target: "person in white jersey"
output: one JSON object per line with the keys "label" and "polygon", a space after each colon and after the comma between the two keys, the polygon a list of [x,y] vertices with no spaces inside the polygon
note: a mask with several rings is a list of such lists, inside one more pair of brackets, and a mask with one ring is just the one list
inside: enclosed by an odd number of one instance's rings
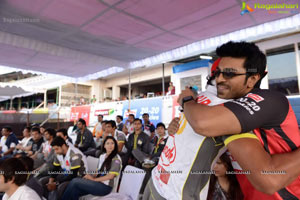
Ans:
{"label": "person in white jersey", "polygon": [[[180,121],[181,126],[175,135],[170,135],[165,147],[162,153],[158,164],[152,171],[152,176],[144,192],[143,200],[152,199],[160,200],[161,199],[184,199],[206,199],[208,188],[208,184],[210,173],[211,165],[218,154],[224,153],[223,142],[212,138],[205,137],[195,133],[185,118],[184,114],[181,114]],[[216,87],[212,84],[208,84],[206,91],[199,94],[196,102],[211,106],[221,104],[227,101],[229,101],[216,97]],[[218,64],[217,60],[212,68]],[[210,151],[210,155],[206,153]]]}

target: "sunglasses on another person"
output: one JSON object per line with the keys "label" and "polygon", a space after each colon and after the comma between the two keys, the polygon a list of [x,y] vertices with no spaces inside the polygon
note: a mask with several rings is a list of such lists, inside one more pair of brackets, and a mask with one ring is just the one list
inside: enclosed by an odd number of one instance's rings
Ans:
{"label": "sunglasses on another person", "polygon": [[215,77],[219,77],[220,75],[221,74],[222,74],[224,79],[230,79],[236,76],[245,75],[249,74],[247,73],[237,73],[233,71],[230,69],[224,70],[226,71],[221,71],[220,69],[216,69],[213,73]]}

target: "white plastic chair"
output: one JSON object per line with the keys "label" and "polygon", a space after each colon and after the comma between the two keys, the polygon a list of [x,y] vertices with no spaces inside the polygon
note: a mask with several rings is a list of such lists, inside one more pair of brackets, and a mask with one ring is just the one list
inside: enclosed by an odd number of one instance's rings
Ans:
{"label": "white plastic chair", "polygon": [[87,159],[88,170],[89,172],[93,172],[97,171],[98,163],[99,162],[99,158],[91,157],[93,156],[89,156],[85,159]]}
{"label": "white plastic chair", "polygon": [[100,196],[87,195],[80,198],[80,200],[117,200],[115,199],[122,200],[138,200],[139,198],[139,192],[143,182],[145,175],[145,171],[141,169],[131,166],[127,165],[123,173],[123,176],[120,185],[119,193],[117,193],[113,192],[108,195],[100,197]]}

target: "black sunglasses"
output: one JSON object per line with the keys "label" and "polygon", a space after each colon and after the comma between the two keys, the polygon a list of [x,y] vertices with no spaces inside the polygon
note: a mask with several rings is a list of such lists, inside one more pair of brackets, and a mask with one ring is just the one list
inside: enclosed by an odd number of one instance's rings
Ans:
{"label": "black sunglasses", "polygon": [[216,69],[218,70],[215,70],[213,74],[214,74],[215,77],[219,77],[221,73],[225,79],[230,79],[236,76],[242,75],[246,75],[249,73],[237,73],[230,71],[221,71],[220,69]]}

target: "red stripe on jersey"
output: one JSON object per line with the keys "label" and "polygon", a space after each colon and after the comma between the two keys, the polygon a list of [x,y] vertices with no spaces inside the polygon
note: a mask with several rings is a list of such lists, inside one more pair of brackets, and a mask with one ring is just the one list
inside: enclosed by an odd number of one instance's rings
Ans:
{"label": "red stripe on jersey", "polygon": [[[270,195],[263,193],[255,189],[252,185],[248,180],[245,174],[236,174],[236,176],[240,185],[242,191],[244,195],[244,199],[242,200],[283,200],[278,194]],[[238,171],[237,169],[236,171]]]}
{"label": "red stripe on jersey", "polygon": [[282,130],[286,133],[286,134],[293,142],[296,146],[296,147],[300,147],[300,134],[298,125],[296,117],[294,112],[290,104],[289,105],[289,111],[287,116],[283,123],[281,125]]}
{"label": "red stripe on jersey", "polygon": [[285,140],[273,129],[269,130],[265,130],[266,135],[268,144],[268,148],[270,152],[270,154],[282,153],[286,152],[290,152],[291,150],[291,149]]}
{"label": "red stripe on jersey", "polygon": [[[262,129],[266,134],[267,139],[268,147],[270,151],[270,154],[289,152],[296,149],[298,147],[300,147],[300,134],[295,114],[291,106],[289,104],[289,111],[285,120],[281,123],[280,127],[277,128],[275,127],[269,130],[265,129]],[[261,139],[259,134],[257,133],[257,129],[253,132]]]}
{"label": "red stripe on jersey", "polygon": [[[291,147],[295,146],[296,148],[300,146],[300,134],[295,114],[290,104],[289,105],[289,110],[286,118],[281,124],[279,128],[274,127],[274,128],[268,130],[266,129],[256,129],[253,131],[257,136],[263,145],[267,144],[270,155],[278,153],[290,152],[292,151]],[[237,174],[237,178],[240,184],[242,190],[244,194],[245,198],[244,200],[257,199],[270,200],[268,199],[277,200],[283,200],[277,192],[273,195],[267,195],[258,191],[253,187],[244,174]],[[286,190],[295,196],[300,199],[300,176],[298,176],[296,180],[286,187]],[[262,134],[266,138],[267,142],[262,138]]]}

